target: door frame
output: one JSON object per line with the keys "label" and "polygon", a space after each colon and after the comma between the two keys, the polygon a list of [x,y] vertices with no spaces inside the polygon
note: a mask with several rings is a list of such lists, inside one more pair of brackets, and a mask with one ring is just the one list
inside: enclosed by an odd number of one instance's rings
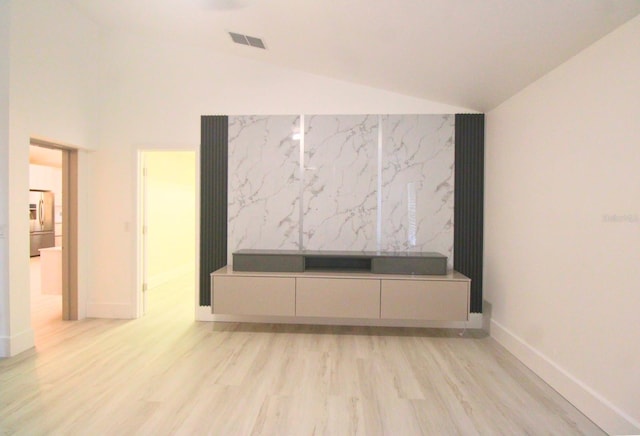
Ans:
{"label": "door frame", "polygon": [[30,145],[58,150],[62,151],[62,214],[63,218],[62,225],[62,320],[78,320],[79,316],[78,277],[78,149],[67,144],[30,136]]}
{"label": "door frame", "polygon": [[[137,319],[144,316],[146,310],[148,283],[147,285],[148,259],[146,252],[148,231],[147,212],[147,172],[145,158],[146,153],[170,153],[181,152],[194,153],[195,160],[194,177],[196,202],[194,206],[196,219],[195,224],[194,244],[195,248],[195,273],[194,280],[197,293],[199,270],[198,248],[199,234],[199,164],[199,151],[188,148],[140,148],[135,151],[137,156],[136,165],[137,182],[136,191],[136,228],[135,232],[136,238],[136,284],[134,301],[136,305],[134,313]],[[197,298],[194,306],[199,307]]]}
{"label": "door frame", "polygon": [[147,297],[148,279],[147,275],[148,269],[148,258],[147,251],[148,243],[147,239],[148,235],[147,214],[147,172],[145,160],[145,153],[154,150],[140,149],[137,152],[137,196],[136,200],[137,218],[135,235],[136,235],[137,258],[135,296],[136,307],[135,312],[137,319],[145,315],[147,307]]}

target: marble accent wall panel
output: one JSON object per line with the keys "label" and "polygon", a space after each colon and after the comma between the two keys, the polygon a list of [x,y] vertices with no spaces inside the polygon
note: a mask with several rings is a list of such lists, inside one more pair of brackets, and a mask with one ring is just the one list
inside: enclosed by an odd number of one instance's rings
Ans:
{"label": "marble accent wall panel", "polygon": [[305,117],[304,160],[303,227],[302,242],[304,249],[319,250],[376,250],[377,172],[378,115],[311,115]]}
{"label": "marble accent wall panel", "polygon": [[380,249],[386,251],[436,251],[448,256],[449,268],[453,265],[454,162],[455,153],[454,134],[455,115],[384,115],[382,122],[381,222],[381,234]]}
{"label": "marble accent wall panel", "polygon": [[293,115],[285,116],[229,116],[228,230],[228,263],[232,262],[231,253],[239,249],[299,249],[300,185],[300,149],[299,140],[293,139],[292,134],[299,131],[300,117]]}

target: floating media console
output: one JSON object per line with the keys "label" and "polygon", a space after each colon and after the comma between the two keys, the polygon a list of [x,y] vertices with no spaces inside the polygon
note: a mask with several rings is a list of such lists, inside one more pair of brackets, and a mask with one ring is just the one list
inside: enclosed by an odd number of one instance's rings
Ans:
{"label": "floating media console", "polygon": [[346,272],[367,272],[378,274],[443,275],[447,274],[447,257],[438,253],[406,252],[401,253],[381,252],[312,251],[262,250],[240,250],[233,253],[233,270],[249,272],[288,272],[323,271]]}
{"label": "floating media console", "polygon": [[211,274],[211,291],[212,311],[214,315],[232,315],[235,320],[255,322],[331,323],[385,325],[402,325],[408,321],[467,321],[469,312],[470,279],[455,271],[446,271],[447,257],[436,253],[395,253],[241,250],[233,254],[233,267],[224,267]]}

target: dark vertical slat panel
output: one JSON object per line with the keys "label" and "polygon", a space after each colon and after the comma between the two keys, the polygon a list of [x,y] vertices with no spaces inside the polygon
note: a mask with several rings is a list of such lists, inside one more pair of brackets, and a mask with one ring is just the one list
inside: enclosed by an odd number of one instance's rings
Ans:
{"label": "dark vertical slat panel", "polygon": [[227,198],[228,152],[228,116],[201,116],[201,127],[200,174],[201,179],[200,218],[200,279],[199,302],[200,306],[210,306],[210,273],[226,265],[227,261]]}
{"label": "dark vertical slat panel", "polygon": [[482,313],[483,250],[483,215],[484,193],[484,114],[456,114],[455,121],[455,183],[454,216],[454,269],[471,278],[471,293],[470,312],[475,313]]}

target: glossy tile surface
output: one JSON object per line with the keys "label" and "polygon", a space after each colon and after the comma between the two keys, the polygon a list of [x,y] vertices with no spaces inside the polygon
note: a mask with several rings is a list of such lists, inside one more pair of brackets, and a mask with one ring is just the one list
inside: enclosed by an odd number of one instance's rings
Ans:
{"label": "glossy tile surface", "polygon": [[[453,264],[454,152],[454,115],[306,115],[302,116],[235,116],[229,118],[229,175],[228,260],[234,250],[254,248],[272,249],[416,251],[432,251],[447,255],[450,268]],[[304,129],[303,144],[292,135]]]}
{"label": "glossy tile surface", "polygon": [[303,219],[303,248],[313,250],[370,250],[376,248],[377,169],[378,116],[369,115],[312,115],[305,117]]}
{"label": "glossy tile surface", "polygon": [[455,145],[454,140],[454,125],[455,117],[451,115],[384,115],[382,119],[382,140],[381,205],[381,250],[392,251],[434,251],[448,256],[450,267],[453,263],[454,164]]}
{"label": "glossy tile surface", "polygon": [[231,253],[242,248],[299,249],[299,202],[300,194],[299,141],[292,138],[299,125],[299,116],[230,116],[229,121],[228,231],[228,258],[231,262]]}

